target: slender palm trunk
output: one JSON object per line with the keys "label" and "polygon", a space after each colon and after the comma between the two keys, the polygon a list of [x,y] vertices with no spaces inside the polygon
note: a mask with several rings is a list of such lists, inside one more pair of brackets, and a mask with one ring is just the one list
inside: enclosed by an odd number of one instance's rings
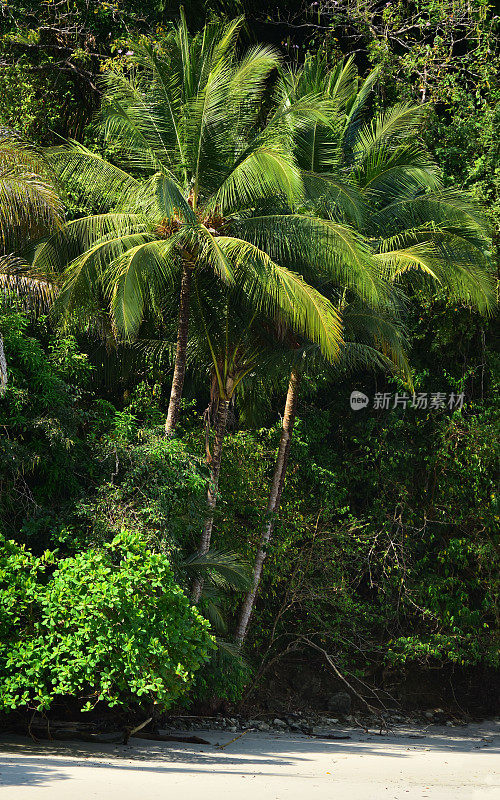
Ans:
{"label": "slender palm trunk", "polygon": [[185,262],[183,266],[180,296],[175,364],[168,410],[165,426],[165,434],[169,437],[173,437],[178,420],[186,368],[186,354],[187,350],[190,294],[192,275],[192,268]]}
{"label": "slender palm trunk", "polygon": [[242,644],[246,636],[258,589],[266,556],[267,545],[271,538],[280,504],[284,483],[295,419],[301,375],[301,371],[294,366],[291,373],[288,389],[283,420],[283,426],[266,513],[266,522],[254,563],[252,585],[243,602],[237,627],[235,637],[238,644]]}
{"label": "slender palm trunk", "polygon": [[[219,398],[216,423],[214,448],[210,465],[210,479],[207,489],[207,497],[208,511],[205,520],[199,546],[199,554],[203,555],[209,551],[216,506],[222,454],[223,444],[225,437],[232,384],[226,383],[226,398]],[[196,604],[200,597],[203,585],[203,578],[196,578],[193,583],[192,594],[192,599]]]}
{"label": "slender palm trunk", "polygon": [[7,364],[5,355],[4,350],[3,338],[0,332],[0,398],[4,395],[6,390],[8,378]]}

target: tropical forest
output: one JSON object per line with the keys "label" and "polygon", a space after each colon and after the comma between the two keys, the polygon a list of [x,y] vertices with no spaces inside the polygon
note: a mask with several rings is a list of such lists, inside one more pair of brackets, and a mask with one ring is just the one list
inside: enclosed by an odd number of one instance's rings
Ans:
{"label": "tropical forest", "polygon": [[312,736],[340,721],[383,729],[406,717],[444,723],[495,716],[500,688],[500,350],[497,303],[500,244],[500,6],[492,0],[252,0],[108,0],[0,0],[0,729],[44,739],[59,726],[92,733],[118,728],[125,737],[196,728],[201,719],[231,731],[287,729]]}

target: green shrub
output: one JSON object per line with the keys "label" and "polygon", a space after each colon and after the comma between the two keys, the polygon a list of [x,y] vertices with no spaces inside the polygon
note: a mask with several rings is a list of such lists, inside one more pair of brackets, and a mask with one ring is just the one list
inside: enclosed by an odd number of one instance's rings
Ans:
{"label": "green shrub", "polygon": [[0,544],[0,705],[3,710],[25,707],[47,709],[56,698],[74,696],[87,711],[101,700],[111,706],[142,702],[156,702],[163,708],[168,707],[189,689],[196,669],[208,658],[214,644],[207,623],[192,606],[175,581],[166,556],[151,552],[137,536],[123,532],[101,550],[91,550],[57,562],[57,568],[50,574],[57,557],[50,551],[37,558],[25,548],[2,538]]}

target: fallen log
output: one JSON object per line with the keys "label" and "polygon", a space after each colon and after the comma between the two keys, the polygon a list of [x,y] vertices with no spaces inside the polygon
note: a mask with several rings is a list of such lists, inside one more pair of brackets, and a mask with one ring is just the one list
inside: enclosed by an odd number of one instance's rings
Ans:
{"label": "fallen log", "polygon": [[133,738],[138,738],[159,741],[184,742],[185,743],[200,744],[211,745],[212,743],[207,740],[197,736],[176,736],[176,735],[141,733],[133,736]]}

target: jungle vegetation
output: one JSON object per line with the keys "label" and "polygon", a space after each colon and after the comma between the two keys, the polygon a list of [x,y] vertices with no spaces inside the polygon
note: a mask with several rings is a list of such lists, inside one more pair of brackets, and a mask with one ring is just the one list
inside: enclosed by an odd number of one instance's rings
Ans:
{"label": "jungle vegetation", "polygon": [[[17,0],[4,9],[0,24],[0,694],[2,711],[47,710],[69,700],[80,709],[230,702],[267,702],[276,680],[283,702],[320,705],[335,683],[321,652],[363,697],[416,706],[437,702],[491,711],[499,667],[499,369],[497,305],[500,111],[498,15],[484,0],[290,4],[226,3],[103,3],[85,0],[33,5]],[[358,411],[350,402],[352,391],[365,398]]]}

